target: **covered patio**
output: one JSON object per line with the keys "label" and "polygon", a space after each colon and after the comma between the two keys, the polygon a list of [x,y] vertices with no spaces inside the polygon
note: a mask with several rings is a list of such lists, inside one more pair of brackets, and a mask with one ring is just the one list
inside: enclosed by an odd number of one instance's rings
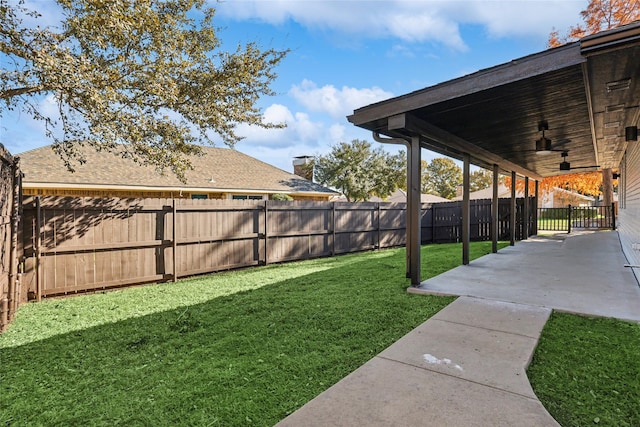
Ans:
{"label": "covered patio", "polygon": [[[357,109],[348,119],[355,125],[371,131],[374,139],[379,142],[406,145],[408,154],[407,274],[413,287],[420,287],[420,161],[423,148],[463,161],[464,178],[462,232],[463,264],[469,264],[469,165],[474,164],[493,171],[493,186],[497,191],[499,174],[510,176],[513,180],[524,179],[527,192],[530,179],[537,183],[544,177],[563,174],[619,168],[629,144],[637,142],[637,126],[640,116],[640,21],[583,38],[579,41],[535,54],[414,92]],[[515,224],[515,187],[512,191],[512,224]],[[497,195],[494,193],[494,213],[497,212]],[[494,232],[494,252],[497,252],[497,236]]]}

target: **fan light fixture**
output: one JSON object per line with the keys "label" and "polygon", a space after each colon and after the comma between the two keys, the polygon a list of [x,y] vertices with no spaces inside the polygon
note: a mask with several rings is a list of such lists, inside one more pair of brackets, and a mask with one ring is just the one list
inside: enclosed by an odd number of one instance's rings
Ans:
{"label": "fan light fixture", "polygon": [[538,124],[538,131],[542,131],[542,136],[536,142],[536,155],[546,155],[552,153],[552,141],[545,137],[544,131],[549,129],[547,121],[540,121]]}
{"label": "fan light fixture", "polygon": [[566,157],[568,156],[568,152],[567,151],[563,151],[561,154],[561,155],[563,159],[559,166],[561,171],[568,171],[571,169],[570,164],[571,163],[566,161]]}

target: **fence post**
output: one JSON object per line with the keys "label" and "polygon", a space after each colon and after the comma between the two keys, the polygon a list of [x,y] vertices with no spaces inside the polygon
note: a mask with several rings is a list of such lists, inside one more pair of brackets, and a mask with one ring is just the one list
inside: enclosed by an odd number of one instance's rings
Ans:
{"label": "fence post", "polygon": [[612,202],[611,207],[611,222],[612,230],[616,230],[616,219],[615,204],[616,203]]}
{"label": "fence post", "polygon": [[173,279],[173,283],[177,282],[177,230],[176,232],[177,224],[177,212],[176,201],[175,197],[172,201],[172,242],[173,254],[172,253],[173,260],[173,273],[172,271]]}
{"label": "fence post", "polygon": [[264,203],[264,231],[263,235],[264,239],[264,265],[268,265],[268,204],[269,200],[265,200]]}
{"label": "fence post", "polygon": [[332,235],[331,252],[331,256],[335,256],[336,251],[335,249],[336,245],[335,240],[336,242],[336,202],[331,202],[332,208],[332,213],[331,217],[332,225],[331,223],[332,231]]}
{"label": "fence post", "polygon": [[566,233],[570,234],[571,232],[572,214],[572,207],[569,203],[568,208],[568,232]]}
{"label": "fence post", "polygon": [[377,245],[376,249],[380,249],[381,244],[380,241],[381,228],[380,225],[380,202],[376,203],[377,225]]}
{"label": "fence post", "polygon": [[13,189],[12,211],[10,216],[11,226],[11,242],[10,253],[9,276],[8,288],[7,315],[7,321],[10,322],[13,318],[19,303],[17,289],[18,257],[18,239],[20,216],[20,212],[21,174],[19,164],[19,158],[15,158],[13,165]]}
{"label": "fence post", "polygon": [[42,229],[41,231],[42,216],[40,200],[39,196],[35,197],[36,207],[36,224],[35,229],[36,235],[35,241],[36,263],[36,301],[40,303],[42,296],[43,279],[42,276],[41,265],[42,251],[41,247],[42,243],[41,238]]}
{"label": "fence post", "polygon": [[1,302],[0,314],[0,332],[3,332],[6,327],[8,326],[9,320],[9,299],[7,298],[3,298]]}

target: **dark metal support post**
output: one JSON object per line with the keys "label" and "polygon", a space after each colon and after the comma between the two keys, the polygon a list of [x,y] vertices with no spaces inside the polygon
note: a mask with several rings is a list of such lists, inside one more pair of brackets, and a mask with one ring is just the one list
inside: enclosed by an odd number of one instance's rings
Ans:
{"label": "dark metal support post", "polygon": [[539,182],[537,179],[535,182],[535,194],[534,211],[534,215],[533,224],[534,228],[533,230],[533,234],[536,235],[538,234],[538,216],[539,194]]}
{"label": "dark metal support post", "polygon": [[529,234],[530,207],[529,202],[529,178],[525,177],[524,203],[523,210],[523,233],[522,240],[526,240],[528,238]]}
{"label": "dark metal support post", "polygon": [[511,171],[511,198],[510,203],[511,201],[510,218],[510,245],[513,246],[515,245],[516,235],[516,208],[517,210],[516,201],[516,181],[517,177],[515,171]]}
{"label": "dark metal support post", "polygon": [[409,149],[408,163],[409,167],[408,188],[407,200],[408,204],[407,219],[407,250],[409,254],[409,268],[411,285],[416,287],[420,285],[420,234],[421,230],[420,225],[420,211],[421,207],[420,198],[420,181],[421,175],[420,170],[421,150],[419,137],[412,137]]}
{"label": "dark metal support post", "polygon": [[492,208],[491,206],[492,214],[492,218],[491,216],[492,224],[491,228],[492,246],[492,252],[497,254],[498,250],[499,219],[499,200],[498,196],[499,176],[499,167],[496,163],[493,166],[493,187]]}
{"label": "dark metal support post", "polygon": [[462,261],[463,265],[469,265],[470,233],[470,158],[469,154],[464,154],[463,159],[463,191],[462,214]]}
{"label": "dark metal support post", "polygon": [[572,214],[572,206],[570,205],[568,205],[568,219],[567,234],[570,234],[571,232]]}

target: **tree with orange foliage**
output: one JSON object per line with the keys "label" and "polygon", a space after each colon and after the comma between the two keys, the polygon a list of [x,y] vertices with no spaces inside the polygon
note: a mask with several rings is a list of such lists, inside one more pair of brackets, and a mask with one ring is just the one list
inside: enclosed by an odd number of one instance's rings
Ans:
{"label": "tree with orange foliage", "polygon": [[[580,12],[581,17],[585,23],[571,26],[567,34],[561,38],[558,31],[554,29],[551,33],[548,42],[548,47],[556,47],[561,45],[601,31],[612,29],[640,19],[640,0],[590,0],[586,9]],[[566,188],[561,185],[555,185],[565,180],[571,183],[571,188],[584,194],[596,195],[603,194],[605,205],[613,202],[613,182],[611,169],[603,169],[601,173],[595,172],[593,179],[595,183],[595,175],[599,175],[598,192],[586,191],[579,190],[585,180],[577,174],[552,177],[555,187]],[[603,187],[603,175],[605,183]]]}
{"label": "tree with orange foliage", "polygon": [[[539,191],[541,195],[548,194],[555,188],[560,188],[566,190],[573,191],[585,195],[598,196],[602,193],[601,189],[602,183],[602,174],[599,172],[587,172],[583,173],[568,174],[548,177],[539,182]],[[516,180],[516,191],[524,192],[525,180]],[[529,194],[533,195],[535,190],[535,181],[529,180]],[[506,177],[503,183],[509,188],[511,188],[511,177]]]}
{"label": "tree with orange foliage", "polygon": [[548,47],[556,47],[571,41],[574,41],[591,34],[617,27],[634,21],[640,19],[640,0],[590,0],[586,9],[579,12],[585,24],[579,24],[570,27],[568,33],[564,36],[560,36],[558,31],[554,29],[551,33],[548,42]]}

